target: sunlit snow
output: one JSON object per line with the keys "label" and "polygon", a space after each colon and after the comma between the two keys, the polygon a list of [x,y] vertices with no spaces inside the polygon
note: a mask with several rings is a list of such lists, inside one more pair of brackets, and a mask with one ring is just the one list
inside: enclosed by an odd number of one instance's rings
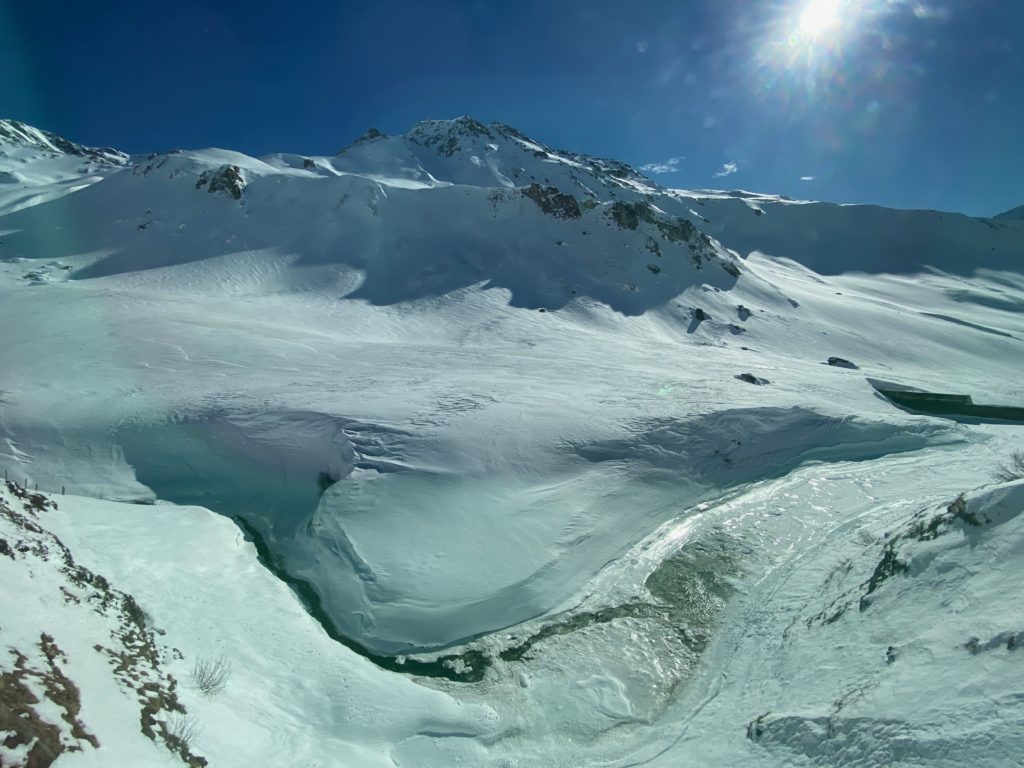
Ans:
{"label": "sunlit snow", "polygon": [[[55,663],[81,690],[80,720],[101,746],[75,734],[49,697],[37,709],[72,747],[56,765],[170,765],[180,758],[140,730],[139,682],[113,672],[110,651],[126,647],[122,592],[138,603],[131,624],[160,651],[143,680],[174,681],[181,704],[195,728],[190,748],[214,765],[368,766],[1013,765],[1024,752],[1020,648],[1024,485],[992,477],[1022,444],[1022,424],[909,413],[882,397],[868,378],[1005,405],[1024,405],[1024,277],[1020,274],[1024,221],[793,200],[745,191],[667,190],[618,162],[556,151],[508,127],[463,119],[420,123],[404,136],[367,135],[334,157],[271,156],[260,160],[220,149],[84,161],[13,129],[0,206],[0,462],[11,483],[0,486],[0,579],[4,587],[0,669],[50,670],[43,633],[66,654]],[[194,680],[196,660],[223,659],[232,670],[222,691],[206,696]],[[36,485],[58,509],[24,510]],[[53,537],[102,583],[70,567]],[[24,747],[0,747],[0,761],[24,760]]]}

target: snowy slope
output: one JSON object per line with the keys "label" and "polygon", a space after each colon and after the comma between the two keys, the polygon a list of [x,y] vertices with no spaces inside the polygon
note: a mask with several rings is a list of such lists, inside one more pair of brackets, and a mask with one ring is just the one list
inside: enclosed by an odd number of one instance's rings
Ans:
{"label": "snowy slope", "polygon": [[[298,761],[306,765],[388,765],[387,748],[423,732],[452,730],[466,736],[488,732],[493,715],[487,707],[465,705],[395,675],[382,684],[376,667],[331,640],[302,609],[290,591],[256,563],[254,551],[229,521],[200,509],[117,504],[67,496],[45,498],[9,484],[0,493],[0,561],[5,587],[5,617],[0,636],[5,652],[0,668],[18,678],[18,704],[34,716],[0,752],[5,765],[18,765],[35,747],[41,760],[50,740],[65,747],[58,764],[89,766],[245,765]],[[220,664],[225,671],[221,686],[203,692],[196,664]],[[10,731],[12,724],[0,709],[0,730]],[[26,659],[19,674],[18,654]]]}
{"label": "snowy slope", "polygon": [[54,199],[86,187],[104,178],[127,164],[130,160],[124,153],[108,148],[96,149],[76,144],[56,135],[14,120],[0,120],[0,215]]}
{"label": "snowy slope", "polygon": [[[977,691],[954,688],[976,655],[941,652],[951,675],[935,677],[926,661],[973,626],[980,646],[1021,627],[995,582],[1016,537],[1017,516],[979,534],[947,524],[936,543],[992,541],[951,552],[958,565],[920,578],[929,599],[893,590],[909,572],[894,573],[868,611],[846,610],[832,623],[806,621],[853,596],[885,553],[886,531],[900,533],[899,563],[917,558],[912,521],[989,482],[991,468],[1020,446],[1020,425],[974,423],[907,414],[879,396],[865,377],[974,396],[976,402],[1023,404],[1024,227],[1015,221],[788,200],[756,193],[665,190],[620,163],[554,150],[508,127],[465,119],[422,122],[402,137],[369,133],[331,158],[279,154],[260,159],[213,148],[129,160],[104,149],[108,164],[87,186],[0,214],[0,464],[22,483],[70,493],[44,523],[82,562],[138,601],[183,656],[165,669],[184,682],[196,657],[232,656],[233,682],[214,706],[182,685],[182,702],[204,727],[195,749],[214,765],[241,765],[272,748],[318,765],[659,765],[700,760],[717,765],[858,764],[950,764],[972,751],[985,766],[1018,754],[1010,650],[994,659]],[[55,634],[68,603],[47,600],[15,644],[36,654],[43,631],[78,659],[104,626]],[[942,576],[953,568],[979,595],[942,634],[918,639],[914,625],[942,613],[964,583]],[[117,734],[83,716],[85,727],[129,763],[162,748],[134,731]],[[1019,505],[1019,492],[982,490],[967,499],[974,510]],[[19,152],[66,152],[53,136],[19,128]],[[930,689],[935,706],[917,715],[884,690]],[[1002,738],[981,746],[956,708],[961,701]],[[42,588],[14,559],[27,596]],[[941,747],[924,748],[938,722],[947,728]],[[17,194],[34,194],[28,177],[10,183]],[[916,650],[885,665],[887,647]],[[150,507],[86,499],[153,501]]]}
{"label": "snowy slope", "polygon": [[1021,239],[1024,235],[1024,223],[1005,214],[992,218],[975,218],[956,213],[922,210],[896,210],[867,205],[849,205],[795,200],[740,191],[722,192],[672,190],[668,194],[686,206],[701,229],[744,255],[754,251],[793,259],[824,276],[853,272],[900,274],[915,274],[930,268],[970,277],[980,268],[1019,271],[1024,260]]}
{"label": "snowy slope", "polygon": [[[657,609],[578,613],[576,621],[538,639],[525,655],[497,654],[486,682],[433,691],[395,673],[383,672],[325,636],[284,586],[255,563],[254,552],[228,521],[202,509],[119,504],[57,495],[55,509],[23,510],[20,489],[4,489],[0,524],[7,549],[0,555],[10,611],[0,633],[8,653],[2,669],[15,676],[33,727],[5,731],[23,735],[62,731],[63,765],[174,765],[175,755],[158,734],[188,733],[190,753],[212,765],[245,766],[256,760],[300,760],[309,765],[674,765],[689,759],[704,765],[1015,765],[1020,761],[1022,722],[1017,654],[1024,639],[1017,590],[1024,529],[1024,483],[995,486],[946,504],[933,502],[970,473],[959,452],[946,458],[810,468],[666,525],[627,558],[613,577],[620,582],[660,561],[648,583]],[[196,661],[223,661],[228,671],[222,687],[205,696],[195,680]],[[934,491],[913,500],[892,491],[928,471]],[[135,726],[149,700],[158,700],[151,742]],[[136,679],[109,670],[123,644]],[[0,754],[14,766],[28,751],[13,738]],[[149,680],[162,685],[159,697],[131,695]],[[71,711],[79,731],[76,739],[62,713]],[[125,633],[131,615],[146,629]]]}
{"label": "snowy slope", "polygon": [[1001,213],[994,217],[996,219],[1017,221],[1018,220],[1024,220],[1024,205],[1022,205]]}

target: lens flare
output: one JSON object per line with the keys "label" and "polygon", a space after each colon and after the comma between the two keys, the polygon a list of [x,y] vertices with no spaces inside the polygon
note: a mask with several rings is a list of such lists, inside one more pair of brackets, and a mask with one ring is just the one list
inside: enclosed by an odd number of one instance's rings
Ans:
{"label": "lens flare", "polygon": [[799,16],[798,28],[801,34],[812,38],[821,36],[839,27],[841,22],[841,0],[809,0]]}
{"label": "lens flare", "polygon": [[764,87],[775,93],[782,89],[816,98],[838,87],[843,88],[850,78],[865,62],[861,54],[862,43],[872,35],[872,28],[879,17],[884,15],[888,0],[781,0],[772,6],[774,18],[767,24],[754,57]]}

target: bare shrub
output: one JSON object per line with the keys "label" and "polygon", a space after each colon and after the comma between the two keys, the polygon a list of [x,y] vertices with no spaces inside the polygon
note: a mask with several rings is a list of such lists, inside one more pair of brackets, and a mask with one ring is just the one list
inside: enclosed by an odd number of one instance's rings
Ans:
{"label": "bare shrub", "polygon": [[997,482],[1009,482],[1020,479],[1024,479],[1024,451],[1015,451],[1007,462],[1002,464],[997,467],[993,474],[994,477]]}
{"label": "bare shrub", "polygon": [[195,684],[204,695],[211,697],[222,692],[225,688],[231,672],[230,662],[223,655],[215,659],[199,658],[195,661],[191,675]]}
{"label": "bare shrub", "polygon": [[164,723],[165,742],[171,750],[183,755],[190,753],[194,740],[198,736],[200,729],[195,719],[185,714],[179,713],[173,713]]}

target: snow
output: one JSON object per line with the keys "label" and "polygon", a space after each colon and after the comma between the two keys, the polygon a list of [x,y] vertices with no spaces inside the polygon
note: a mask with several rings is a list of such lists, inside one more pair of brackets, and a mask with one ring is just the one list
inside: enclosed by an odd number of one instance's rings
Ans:
{"label": "snow", "polygon": [[128,162],[127,156],[114,150],[89,148],[67,142],[54,135],[16,121],[0,120],[0,215],[50,201],[84,188],[105,178],[118,170]]}
{"label": "snow", "polygon": [[[693,221],[701,229],[745,256],[754,251],[794,260],[824,276],[860,272],[876,274],[916,274],[929,269],[970,277],[979,266],[1019,273],[1021,261],[1020,241],[1024,233],[1024,222],[1010,218],[984,219],[951,212],[896,210],[867,205],[841,205],[823,202],[786,200],[778,197],[737,191],[725,194],[671,190],[668,194],[694,216],[693,202],[699,211]],[[984,254],[981,262],[967,254]],[[668,208],[679,215],[686,213]]]}
{"label": "snow", "polygon": [[[215,766],[260,762],[363,766],[540,765],[1010,765],[1024,753],[1014,650],[1006,648],[1024,621],[1012,591],[1024,523],[1021,484],[991,486],[991,470],[1020,447],[1019,424],[971,424],[901,412],[877,394],[868,377],[1008,405],[1023,404],[1024,283],[1019,262],[1024,230],[1013,221],[790,200],[755,193],[663,190],[621,165],[550,149],[506,127],[466,120],[422,122],[405,136],[364,138],[334,157],[271,156],[259,160],[220,149],[137,158],[74,193],[0,211],[0,464],[17,480],[53,493],[60,507],[38,518],[85,565],[137,600],[173,653],[163,659],[198,730],[193,746]],[[91,647],[111,632],[108,618],[62,601],[55,567],[0,556],[5,595],[0,645],[30,648],[43,630],[54,635],[83,694],[81,717],[103,746],[62,756],[58,764],[172,764],[176,758],[138,732],[138,707]],[[386,670],[331,637],[230,518],[238,518],[284,572],[315,590],[323,619],[366,652],[443,665],[452,681]],[[907,538],[920,514],[931,520],[962,492],[984,526],[952,525],[932,541]],[[188,682],[194,661],[225,656],[233,669],[225,692],[207,698]],[[519,190],[533,183],[575,196],[581,216],[558,218]],[[887,578],[862,612],[856,604],[891,540],[906,570]],[[239,198],[197,187],[199,176],[235,165],[245,185]],[[672,239],[658,225],[680,219],[698,228],[690,239]],[[614,216],[655,196],[634,230]],[[813,619],[845,601],[854,606],[829,623]],[[37,194],[22,169],[11,195]],[[771,381],[759,387],[734,378],[744,371]],[[852,360],[857,370],[826,365],[832,355]]]}

